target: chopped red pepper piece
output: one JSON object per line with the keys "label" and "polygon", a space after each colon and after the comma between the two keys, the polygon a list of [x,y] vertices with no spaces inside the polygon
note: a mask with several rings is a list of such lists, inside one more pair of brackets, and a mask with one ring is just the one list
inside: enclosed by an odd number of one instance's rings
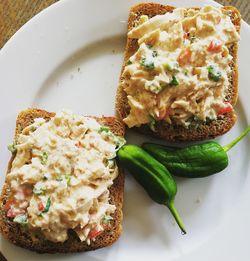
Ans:
{"label": "chopped red pepper piece", "polygon": [[192,52],[191,52],[190,48],[185,48],[187,49],[183,49],[180,53],[177,59],[178,63],[181,65],[185,65],[189,63],[190,63],[191,59]]}
{"label": "chopped red pepper piece", "polygon": [[89,233],[89,237],[90,239],[95,238],[103,232],[103,230],[99,230],[96,228],[92,229]]}
{"label": "chopped red pepper piece", "polygon": [[29,187],[23,187],[22,189],[22,193],[23,193],[25,197],[31,196],[32,194],[32,189]]}
{"label": "chopped red pepper piece", "polygon": [[222,48],[222,42],[218,40],[215,41],[214,39],[213,41],[211,41],[209,46],[208,46],[207,50],[212,53],[217,53],[221,52]]}
{"label": "chopped red pepper piece", "polygon": [[15,204],[15,200],[12,198],[13,199],[9,199],[4,206],[4,210],[7,211],[11,208],[11,206]]}
{"label": "chopped red pepper piece", "polygon": [[187,33],[186,31],[183,35],[184,40],[185,39],[188,39],[189,35],[188,31]]}
{"label": "chopped red pepper piece", "polygon": [[229,105],[227,107],[220,109],[217,113],[217,115],[222,115],[228,112],[231,112],[232,111],[232,107],[233,106]]}
{"label": "chopped red pepper piece", "polygon": [[43,202],[40,201],[38,204],[38,209],[39,211],[43,211],[45,207],[43,203]]}
{"label": "chopped red pepper piece", "polygon": [[10,208],[7,213],[7,217],[13,218],[16,217],[17,213],[18,214],[15,210],[16,209]]}

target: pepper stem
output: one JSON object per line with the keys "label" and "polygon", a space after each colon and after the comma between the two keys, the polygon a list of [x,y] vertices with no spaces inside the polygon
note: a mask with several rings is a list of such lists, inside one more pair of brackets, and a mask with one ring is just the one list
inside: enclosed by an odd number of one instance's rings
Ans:
{"label": "pepper stem", "polygon": [[182,232],[183,235],[187,233],[186,232],[183,222],[182,224],[182,221],[175,207],[174,202],[175,201],[170,201],[169,205],[168,203],[167,205],[174,218]]}
{"label": "pepper stem", "polygon": [[224,151],[227,152],[233,147],[242,139],[250,132],[250,124],[241,134],[230,143],[223,147]]}

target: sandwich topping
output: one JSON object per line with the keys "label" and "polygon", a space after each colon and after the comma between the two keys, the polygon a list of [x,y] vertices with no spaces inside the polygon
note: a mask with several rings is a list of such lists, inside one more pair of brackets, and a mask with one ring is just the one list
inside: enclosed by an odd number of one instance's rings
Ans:
{"label": "sandwich topping", "polygon": [[68,230],[72,229],[76,232],[81,241],[85,241],[89,244],[93,240],[108,227],[116,208],[110,201],[110,194],[109,189],[118,174],[118,170],[115,160],[117,150],[124,144],[125,140],[119,136],[115,136],[106,126],[101,126],[95,119],[72,114],[68,111],[61,111],[48,121],[42,118],[35,119],[34,123],[25,128],[17,138],[15,144],[9,146],[9,150],[16,153],[11,169],[7,176],[7,180],[11,194],[5,205],[7,216],[15,222],[28,227],[31,231],[38,231],[44,235],[46,239],[55,242],[64,242],[68,237]]}
{"label": "sandwich topping", "polygon": [[153,131],[155,121],[164,121],[170,124],[175,124],[187,127],[194,121],[200,121],[204,122],[214,119],[232,110],[232,106],[226,100],[229,89],[232,59],[229,50],[230,46],[239,40],[239,36],[230,18],[221,9],[210,6],[205,6],[199,10],[178,8],[172,12],[150,18],[144,15],[140,16],[139,24],[127,33],[129,38],[137,39],[139,48],[129,59],[123,73],[123,86],[127,95],[130,113],[123,121],[130,127],[138,126],[148,123]]}

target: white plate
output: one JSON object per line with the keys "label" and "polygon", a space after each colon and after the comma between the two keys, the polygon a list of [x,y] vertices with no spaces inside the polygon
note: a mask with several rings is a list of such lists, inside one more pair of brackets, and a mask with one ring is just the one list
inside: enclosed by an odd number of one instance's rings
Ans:
{"label": "white plate", "polygon": [[[89,115],[114,115],[114,99],[123,57],[126,34],[126,23],[129,7],[137,1],[110,0],[93,0],[89,1],[77,0],[62,0],[35,17],[16,33],[0,52],[0,86],[1,90],[0,103],[0,144],[1,156],[0,167],[2,184],[4,180],[4,175],[10,155],[6,149],[7,144],[11,142],[14,130],[15,118],[19,111],[28,107],[38,107],[53,111],[63,108],[71,108],[74,112]],[[176,198],[176,205],[185,224],[188,234],[182,236],[167,209],[152,202],[142,189],[128,176],[126,180],[123,231],[121,238],[111,247],[93,252],[68,255],[41,255],[13,246],[1,237],[1,250],[9,261],[20,260],[105,260],[166,260],[204,261],[209,260],[246,261],[250,260],[249,240],[250,224],[250,181],[249,176],[250,136],[229,152],[230,166],[220,174],[202,179],[178,179],[178,194]],[[237,108],[239,118],[235,127],[220,139],[221,144],[225,144],[235,137],[250,123],[249,54],[250,30],[247,24],[243,22],[239,55],[240,81],[240,97]],[[167,1],[168,4],[183,6],[200,6],[205,3],[216,4],[210,1],[185,0],[181,1]],[[129,141],[135,140],[144,141],[144,137],[129,133]]]}

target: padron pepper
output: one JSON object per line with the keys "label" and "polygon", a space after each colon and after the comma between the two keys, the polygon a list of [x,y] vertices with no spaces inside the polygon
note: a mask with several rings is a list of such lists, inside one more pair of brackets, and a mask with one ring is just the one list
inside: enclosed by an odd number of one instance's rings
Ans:
{"label": "padron pepper", "polygon": [[182,177],[195,178],[199,178],[209,176],[219,172],[225,169],[228,165],[228,159],[227,152],[235,145],[245,136],[250,132],[250,126],[248,126],[240,135],[230,143],[224,147],[215,141],[211,141],[206,143],[194,145],[182,148],[177,148],[169,147],[157,144],[149,143],[144,143],[141,147],[145,150],[156,159],[160,162],[174,175]]}
{"label": "padron pepper", "polygon": [[119,161],[134,177],[143,187],[151,198],[156,202],[164,205],[168,207],[175,219],[181,230],[183,234],[187,234],[186,233],[184,226],[179,216],[174,204],[174,199],[177,192],[177,187],[175,182],[171,175],[165,166],[159,162],[141,148],[135,145],[124,145],[118,152],[117,156]]}

